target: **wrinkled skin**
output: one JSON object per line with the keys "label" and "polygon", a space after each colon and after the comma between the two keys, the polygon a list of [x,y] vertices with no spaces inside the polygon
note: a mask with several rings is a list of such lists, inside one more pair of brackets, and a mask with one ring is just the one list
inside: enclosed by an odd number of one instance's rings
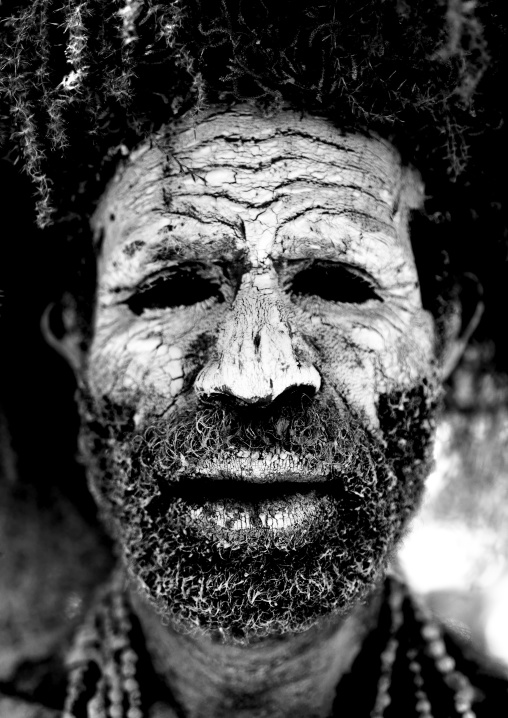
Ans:
{"label": "wrinkled skin", "polygon": [[429,461],[437,392],[434,323],[422,305],[408,231],[409,211],[422,205],[423,188],[417,172],[402,166],[397,152],[383,140],[341,133],[326,120],[302,117],[288,110],[268,120],[243,107],[211,113],[196,127],[182,121],[133,152],[107,190],[91,222],[100,248],[97,303],[92,343],[80,369],[83,456],[89,468],[92,489],[121,548],[123,558],[146,598],[175,626],[219,629],[222,636],[249,638],[304,630],[328,614],[346,615],[374,584],[420,499]]}

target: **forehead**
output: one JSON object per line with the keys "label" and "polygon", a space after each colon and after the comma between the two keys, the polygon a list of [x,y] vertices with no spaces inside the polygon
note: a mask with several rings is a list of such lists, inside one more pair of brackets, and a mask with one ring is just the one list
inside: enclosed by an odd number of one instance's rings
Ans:
{"label": "forehead", "polygon": [[286,111],[270,119],[253,113],[251,108],[241,107],[232,110],[212,112],[197,124],[184,120],[164,129],[134,151],[107,188],[92,220],[92,228],[103,237],[101,269],[113,264],[119,272],[136,275],[138,264],[206,253],[221,257],[241,250],[253,264],[282,255],[290,257],[306,256],[313,247],[333,256],[351,246],[360,255],[379,256],[379,261],[389,262],[394,255],[411,260],[411,248],[405,227],[408,209],[422,204],[423,188],[418,174],[402,166],[397,150],[385,140],[341,132],[327,120]]}

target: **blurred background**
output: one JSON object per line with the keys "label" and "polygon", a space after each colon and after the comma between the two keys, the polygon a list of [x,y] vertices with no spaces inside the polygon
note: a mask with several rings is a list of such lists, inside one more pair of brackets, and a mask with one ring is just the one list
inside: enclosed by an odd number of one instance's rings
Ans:
{"label": "blurred background", "polygon": [[399,558],[410,583],[425,599],[434,612],[452,628],[508,667],[508,420],[506,379],[494,374],[478,377],[477,368],[488,348],[474,345],[466,352],[464,360],[454,375],[448,394],[448,408],[438,428],[435,449],[435,467],[427,482],[427,494],[422,508],[400,550]]}

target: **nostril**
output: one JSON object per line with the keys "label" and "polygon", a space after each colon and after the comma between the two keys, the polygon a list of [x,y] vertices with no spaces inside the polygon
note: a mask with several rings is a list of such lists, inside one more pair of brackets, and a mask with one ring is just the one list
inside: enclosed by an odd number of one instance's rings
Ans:
{"label": "nostril", "polygon": [[226,388],[206,394],[200,394],[200,401],[205,404],[220,405],[237,409],[250,408],[257,409],[261,409],[278,405],[292,405],[296,407],[301,407],[311,401],[316,393],[316,386],[308,385],[294,385],[285,389],[282,393],[275,397],[271,394],[266,396],[247,398],[238,396]]}
{"label": "nostril", "polygon": [[286,405],[286,404],[299,405],[313,399],[313,398],[317,392],[316,386],[309,384],[301,384],[293,385],[287,388],[280,394],[276,397],[276,401]]}
{"label": "nostril", "polygon": [[250,407],[255,408],[262,408],[270,405],[273,401],[273,396],[245,398],[235,395],[232,391],[226,390],[212,392],[208,394],[201,394],[199,398],[202,403],[215,405],[219,404],[236,408],[246,408]]}

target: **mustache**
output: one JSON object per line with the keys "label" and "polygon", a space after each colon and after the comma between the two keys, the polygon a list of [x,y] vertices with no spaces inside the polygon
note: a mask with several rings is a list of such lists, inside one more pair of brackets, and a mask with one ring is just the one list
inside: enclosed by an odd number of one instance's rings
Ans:
{"label": "mustache", "polygon": [[212,462],[220,456],[222,461],[229,456],[233,459],[240,454],[262,459],[267,457],[288,454],[295,458],[310,471],[318,467],[323,473],[349,475],[362,466],[365,472],[367,456],[372,457],[373,447],[379,444],[366,429],[363,422],[341,402],[329,396],[314,398],[302,393],[295,393],[286,396],[268,408],[258,409],[237,407],[228,402],[204,402],[189,398],[184,407],[173,412],[167,417],[152,424],[132,440],[133,454],[142,469],[169,477],[178,473],[192,474],[193,468],[206,462]]}

